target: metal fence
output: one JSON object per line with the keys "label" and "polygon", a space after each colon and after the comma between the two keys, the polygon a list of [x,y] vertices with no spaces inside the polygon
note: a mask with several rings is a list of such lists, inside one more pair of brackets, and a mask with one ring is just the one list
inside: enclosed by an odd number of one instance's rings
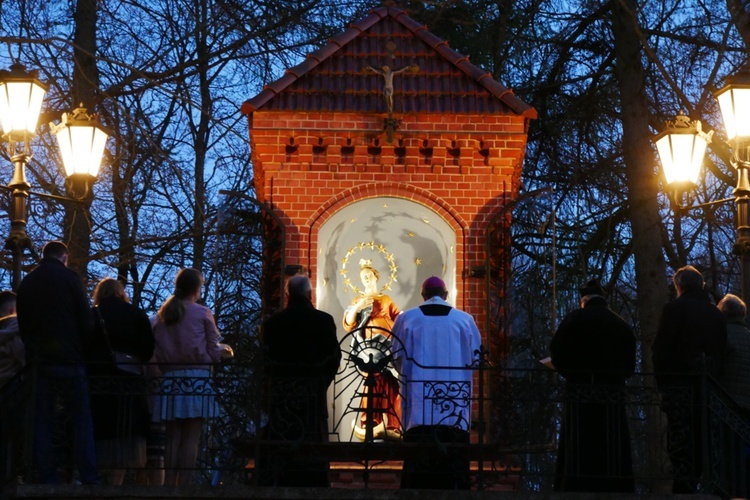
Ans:
{"label": "metal fence", "polygon": [[[87,377],[95,415],[94,426],[103,426],[100,413],[110,416],[106,423],[121,438],[143,437],[148,458],[122,450],[128,463],[116,463],[116,452],[100,468],[105,475],[111,470],[123,470],[125,483],[159,482],[164,469],[165,422],[145,422],[136,417],[144,403],[151,415],[169,417],[169,399],[177,393],[194,395],[208,417],[202,421],[198,456],[189,472],[196,484],[264,484],[264,472],[288,465],[282,462],[314,464],[361,471],[364,488],[369,487],[369,473],[387,463],[397,472],[403,460],[454,452],[470,463],[472,489],[491,489],[501,485],[523,491],[550,492],[562,471],[555,469],[561,440],[568,443],[568,472],[587,485],[598,480],[577,464],[588,452],[608,460],[621,455],[624,441],[631,447],[625,451],[634,471],[619,478],[631,481],[637,493],[670,491],[674,472],[669,454],[681,453],[674,443],[689,443],[682,454],[689,462],[687,469],[701,491],[726,497],[747,495],[750,430],[747,416],[711,377],[699,377],[699,383],[687,390],[684,386],[673,387],[669,401],[691,420],[686,435],[679,436],[674,426],[668,426],[664,410],[666,387],[657,390],[652,374],[637,374],[629,378],[625,386],[569,386],[554,372],[545,368],[530,370],[497,368],[481,361],[456,370],[470,372],[473,389],[448,381],[427,381],[425,395],[448,414],[455,414],[456,408],[471,408],[470,443],[405,444],[397,436],[355,435],[351,422],[363,412],[369,421],[378,407],[362,405],[362,398],[368,394],[367,371],[358,366],[349,351],[349,343],[341,342],[346,347],[337,380],[330,388],[324,408],[309,404],[301,414],[291,403],[285,410],[286,419],[274,419],[268,412],[273,401],[298,401],[303,387],[297,383],[268,385],[261,355],[252,364],[232,361],[211,367],[210,379],[174,378],[169,380],[99,375]],[[37,481],[32,460],[35,422],[33,399],[39,388],[33,365],[29,366],[0,390],[0,468],[5,485]],[[65,412],[66,401],[57,397],[52,415],[54,460],[63,481],[75,481],[71,412]],[[329,416],[323,439],[312,439],[310,433],[271,432],[272,426],[305,427],[307,421],[327,412]],[[615,476],[629,470],[613,462],[607,474]],[[597,435],[593,448],[586,440],[595,427],[606,430]],[[394,408],[379,409],[397,414]]]}

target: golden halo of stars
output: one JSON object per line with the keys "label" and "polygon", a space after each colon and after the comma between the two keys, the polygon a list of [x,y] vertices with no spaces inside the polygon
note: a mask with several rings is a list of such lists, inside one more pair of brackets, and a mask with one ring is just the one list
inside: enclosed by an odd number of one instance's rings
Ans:
{"label": "golden halo of stars", "polygon": [[381,244],[377,244],[373,241],[367,242],[359,242],[354,247],[350,248],[341,260],[341,265],[340,274],[343,278],[345,291],[351,290],[355,294],[364,293],[354,284],[353,284],[347,274],[347,266],[352,256],[359,252],[367,250],[373,251],[383,255],[389,266],[389,278],[387,282],[379,291],[381,293],[391,290],[392,283],[397,282],[397,273],[398,267],[396,266],[393,254],[388,252],[385,246]]}

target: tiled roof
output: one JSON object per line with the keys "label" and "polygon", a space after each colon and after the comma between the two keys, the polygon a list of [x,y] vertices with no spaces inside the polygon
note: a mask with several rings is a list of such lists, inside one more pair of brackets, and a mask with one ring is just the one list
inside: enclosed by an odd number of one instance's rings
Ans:
{"label": "tiled roof", "polygon": [[394,101],[393,112],[397,114],[422,112],[433,113],[513,113],[536,119],[536,110],[522,101],[485,71],[470,63],[468,59],[450,48],[445,41],[434,35],[400,9],[390,6],[382,6],[371,11],[369,15],[329,41],[327,45],[307,55],[304,62],[287,70],[283,77],[269,84],[256,96],[243,103],[240,111],[245,115],[257,110],[300,111],[339,111],[385,113],[387,109],[382,93],[384,81],[382,76],[365,70],[368,65],[378,69],[388,65],[393,70],[416,64],[420,69],[415,73],[405,72],[394,76]]}

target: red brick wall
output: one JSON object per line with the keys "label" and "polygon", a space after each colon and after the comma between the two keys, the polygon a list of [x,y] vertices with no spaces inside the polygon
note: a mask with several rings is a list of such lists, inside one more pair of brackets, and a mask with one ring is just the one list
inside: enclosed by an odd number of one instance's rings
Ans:
{"label": "red brick wall", "polygon": [[444,115],[422,114],[402,117],[392,145],[386,143],[382,115],[345,113],[270,112],[254,111],[250,123],[252,155],[255,171],[255,185],[258,198],[271,203],[287,227],[286,262],[305,265],[314,280],[316,272],[317,231],[325,221],[339,209],[361,199],[384,195],[406,198],[425,205],[443,216],[456,230],[457,288],[460,303],[456,305],[474,316],[484,333],[486,303],[484,280],[467,277],[469,268],[485,265],[484,231],[488,222],[507,200],[507,189],[513,195],[517,192],[526,140],[526,120],[522,117],[511,115]]}

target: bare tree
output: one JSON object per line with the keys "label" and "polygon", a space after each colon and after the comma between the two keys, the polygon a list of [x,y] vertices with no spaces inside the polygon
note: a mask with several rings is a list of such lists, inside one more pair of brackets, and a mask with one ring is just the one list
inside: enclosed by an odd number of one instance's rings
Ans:
{"label": "bare tree", "polygon": [[[0,16],[2,26],[18,26],[7,52],[0,52],[0,63],[12,57],[41,70],[45,80],[51,82],[42,123],[58,119],[61,113],[82,102],[91,111],[96,110],[112,133],[102,171],[97,182],[90,217],[75,205],[59,205],[35,197],[28,229],[37,245],[62,233],[80,249],[81,262],[74,265],[92,281],[104,275],[116,275],[130,283],[134,301],[152,310],[171,292],[171,281],[178,267],[202,267],[210,281],[214,257],[205,253],[209,245],[215,253],[216,215],[222,200],[219,189],[252,191],[252,175],[245,122],[239,114],[239,104],[342,27],[367,6],[358,3],[346,7],[335,1],[258,1],[252,2],[176,0],[111,4],[86,0],[74,3],[71,13],[44,3],[32,7],[26,2],[6,2]],[[47,128],[42,126],[34,145],[35,157],[28,169],[34,185],[54,194],[64,194],[63,172]]]}

